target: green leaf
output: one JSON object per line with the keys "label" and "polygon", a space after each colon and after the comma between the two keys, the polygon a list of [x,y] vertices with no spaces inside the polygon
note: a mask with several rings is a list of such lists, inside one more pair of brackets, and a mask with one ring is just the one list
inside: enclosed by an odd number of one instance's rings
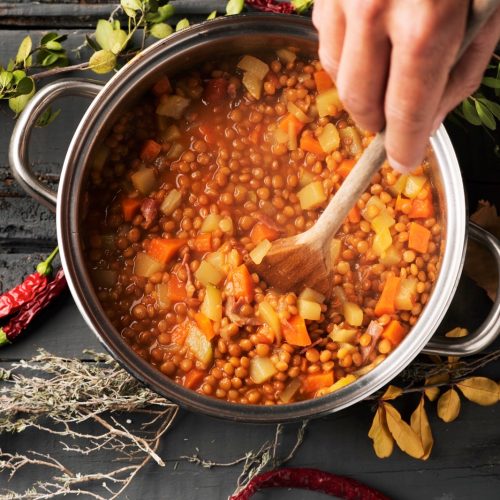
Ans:
{"label": "green leaf", "polygon": [[479,100],[475,100],[475,105],[477,113],[483,125],[484,125],[491,130],[496,130],[496,122],[494,117],[490,110],[481,102]]}
{"label": "green leaf", "polygon": [[138,0],[120,0],[120,4],[123,10],[126,14],[128,17],[135,18],[136,16],[136,11],[138,10],[142,10],[142,5],[140,1]]}
{"label": "green leaf", "polygon": [[103,74],[107,73],[111,71],[115,68],[116,64],[116,55],[109,50],[101,50],[94,53],[91,57],[89,61],[89,68],[93,71],[98,74]]}
{"label": "green leaf", "polygon": [[22,70],[14,70],[13,73],[14,81],[16,84],[24,78],[26,77],[26,72]]}
{"label": "green leaf", "polygon": [[43,36],[41,40],[40,45],[46,45],[48,42],[53,41],[63,42],[67,39],[67,35],[62,35],[54,32],[50,32]]}
{"label": "green leaf", "polygon": [[497,103],[486,98],[478,98],[478,100],[484,104],[495,117],[499,120],[500,120],[500,104]]}
{"label": "green leaf", "polygon": [[244,7],[244,0],[229,0],[226,7],[226,15],[233,15],[240,14],[242,11]]}
{"label": "green leaf", "polygon": [[500,89],[500,80],[496,78],[492,77],[484,77],[482,80],[482,85],[492,88],[496,89]]}
{"label": "green leaf", "polygon": [[30,94],[26,94],[15,97],[10,98],[8,101],[10,109],[18,115],[25,107],[35,92],[34,86]]}
{"label": "green leaf", "polygon": [[216,18],[217,14],[217,10],[212,11],[209,15],[208,14],[207,20],[211,20]]}
{"label": "green leaf", "polygon": [[100,46],[90,37],[91,36],[85,35],[86,41],[89,46],[95,51],[96,51],[100,50]]}
{"label": "green leaf", "polygon": [[106,50],[110,50],[110,45],[109,40],[114,32],[112,24],[109,21],[100,19],[97,24],[95,32],[95,39],[100,48]]}
{"label": "green leaf", "polygon": [[314,0],[291,0],[291,2],[297,13],[302,14],[307,11],[313,6]]}
{"label": "green leaf", "polygon": [[162,39],[167,37],[173,33],[173,27],[166,23],[157,23],[152,26],[150,32],[152,36],[158,39]]}
{"label": "green leaf", "polygon": [[111,35],[109,39],[109,50],[115,54],[119,54],[125,47],[127,40],[127,35],[124,30],[118,29],[120,30],[114,30]]}
{"label": "green leaf", "polygon": [[[496,79],[499,79],[500,81],[500,62],[498,63]],[[495,89],[495,94],[498,98],[500,95],[500,89]]]}
{"label": "green leaf", "polygon": [[57,41],[51,40],[53,41],[48,41],[45,45],[45,47],[49,50],[55,51],[59,51],[63,50],[62,44]]}
{"label": "green leaf", "polygon": [[33,59],[32,55],[29,55],[24,62],[24,67],[27,68],[31,67]]}
{"label": "green leaf", "polygon": [[48,54],[42,61],[42,66],[47,67],[52,65],[57,62],[58,58],[59,60],[59,54],[49,53]]}
{"label": "green leaf", "polygon": [[112,26],[114,30],[118,30],[121,29],[120,21],[117,19],[112,21]]}
{"label": "green leaf", "polygon": [[0,71],[0,86],[4,88],[9,86],[12,81],[14,78],[12,72],[11,72],[4,70]]}
{"label": "green leaf", "polygon": [[16,87],[16,95],[24,95],[29,94],[33,91],[34,87],[34,82],[32,78],[26,77],[19,81],[19,82]]}
{"label": "green leaf", "polygon": [[51,107],[48,107],[42,114],[38,119],[36,123],[37,128],[38,127],[43,127],[48,125],[54,121],[60,113],[62,109],[59,109],[54,112],[53,113]]}
{"label": "green leaf", "polygon": [[23,63],[27,59],[31,52],[32,48],[32,41],[30,36],[26,36],[21,43],[18,50],[16,57],[16,63]]}
{"label": "green leaf", "polygon": [[468,97],[467,99],[463,101],[462,106],[462,111],[465,118],[471,124],[476,126],[481,125],[481,120],[479,117],[475,107],[472,103]]}
{"label": "green leaf", "polygon": [[177,24],[175,30],[177,32],[187,28],[190,26],[189,20],[185,18],[182,18]]}
{"label": "green leaf", "polygon": [[15,67],[15,61],[13,59],[9,59],[9,61],[6,69],[8,70],[6,71],[13,71]]}
{"label": "green leaf", "polygon": [[172,17],[175,12],[174,6],[170,4],[166,4],[166,5],[158,7],[157,11],[153,13],[148,13],[147,20],[152,23],[159,23],[164,21]]}

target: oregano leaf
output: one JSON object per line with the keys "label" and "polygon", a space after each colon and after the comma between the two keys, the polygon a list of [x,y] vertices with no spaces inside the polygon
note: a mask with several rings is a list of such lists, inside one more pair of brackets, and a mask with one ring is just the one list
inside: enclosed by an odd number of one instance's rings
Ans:
{"label": "oregano leaf", "polygon": [[103,74],[107,73],[111,71],[115,68],[116,64],[116,55],[109,50],[101,50],[94,53],[91,57],[89,61],[89,68],[93,71],[98,74]]}
{"label": "oregano leaf", "polygon": [[43,127],[48,125],[54,121],[60,113],[62,109],[59,109],[53,112],[52,111],[51,107],[48,107],[40,116],[37,121],[36,124],[37,127]]}
{"label": "oregano leaf", "polygon": [[241,13],[244,7],[244,0],[229,0],[226,6],[226,15],[236,15]]}
{"label": "oregano leaf", "polygon": [[212,11],[207,17],[207,20],[211,20],[216,18],[217,14],[217,10]]}
{"label": "oregano leaf", "polygon": [[48,41],[45,45],[45,46],[48,50],[59,51],[63,50],[63,48],[60,42],[52,40],[53,41]]}
{"label": "oregano leaf", "polygon": [[177,32],[187,28],[190,26],[189,20],[185,18],[182,18],[177,24],[175,30]]}
{"label": "oregano leaf", "polygon": [[482,85],[483,85],[490,88],[496,89],[500,89],[500,80],[496,78],[492,77],[484,77],[482,80]]}
{"label": "oregano leaf", "polygon": [[441,395],[438,401],[437,408],[437,412],[439,417],[445,422],[450,422],[456,419],[460,412],[461,405],[459,396],[455,389],[451,388]]}
{"label": "oregano leaf", "polygon": [[496,130],[496,123],[495,119],[493,115],[485,105],[480,101],[476,99],[475,101],[475,105],[477,113],[483,125],[484,125],[491,130]]}
{"label": "oregano leaf", "polygon": [[34,87],[34,83],[33,79],[29,77],[26,77],[21,80],[18,83],[16,87],[16,94],[18,95],[22,95],[29,94],[33,91]]}
{"label": "oregano leaf", "polygon": [[462,111],[464,116],[467,121],[473,125],[477,126],[481,125],[481,120],[479,117],[475,107],[472,103],[468,97],[467,99],[463,101],[462,106]]}
{"label": "oregano leaf", "polygon": [[19,47],[18,50],[16,57],[16,63],[20,64],[23,63],[27,59],[31,52],[32,48],[32,41],[30,36],[29,35],[24,38]]}
{"label": "oregano leaf", "polygon": [[167,37],[173,33],[173,27],[166,23],[157,23],[152,26],[150,32],[152,36],[158,39],[162,39]]}
{"label": "oregano leaf", "polygon": [[35,92],[35,88],[34,86],[30,94],[19,95],[19,96],[9,98],[8,103],[11,110],[18,115],[25,107]]}
{"label": "oregano leaf", "polygon": [[313,6],[314,0],[291,0],[291,2],[293,6],[298,14],[302,14],[307,11]]}
{"label": "oregano leaf", "polygon": [[498,120],[500,120],[500,104],[497,103],[486,98],[478,98],[478,100],[484,104],[489,110],[497,119]]}
{"label": "oregano leaf", "polygon": [[110,44],[109,42],[114,30],[113,31],[113,26],[109,21],[100,19],[98,20],[95,32],[95,39],[100,48],[106,50],[110,50]]}
{"label": "oregano leaf", "polygon": [[128,17],[135,18],[138,10],[142,10],[142,6],[140,1],[138,0],[120,0],[120,4],[123,10]]}
{"label": "oregano leaf", "polygon": [[14,78],[12,72],[3,70],[1,71],[0,72],[0,86],[6,88],[4,87],[8,87]]}

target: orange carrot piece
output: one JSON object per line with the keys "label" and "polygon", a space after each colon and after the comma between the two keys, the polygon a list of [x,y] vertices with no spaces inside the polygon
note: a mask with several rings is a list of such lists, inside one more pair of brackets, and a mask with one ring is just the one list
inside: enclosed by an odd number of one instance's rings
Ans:
{"label": "orange carrot piece", "polygon": [[168,78],[169,77],[163,76],[156,82],[152,89],[153,93],[157,96],[162,96],[160,95],[171,93],[172,90],[170,82]]}
{"label": "orange carrot piece", "polygon": [[192,369],[183,377],[182,384],[183,386],[190,389],[196,389],[200,386],[202,381],[208,372],[198,369]]}
{"label": "orange carrot piece", "polygon": [[411,209],[408,214],[408,218],[428,218],[434,216],[434,207],[431,196],[423,200],[416,198],[414,199],[411,206]]}
{"label": "orange carrot piece", "polygon": [[409,213],[411,209],[412,203],[410,199],[406,198],[400,194],[398,194],[398,196],[396,200],[395,207],[396,210],[401,212],[407,214]]}
{"label": "orange carrot piece", "polygon": [[249,141],[256,145],[260,142],[262,135],[262,124],[257,124],[249,134]]}
{"label": "orange carrot piece", "polygon": [[242,264],[232,271],[231,276],[231,280],[233,285],[233,289],[234,295],[236,299],[242,298],[249,303],[253,300],[254,288],[254,283],[251,275],[246,265]]}
{"label": "orange carrot piece", "polygon": [[299,120],[298,119],[294,114],[290,113],[284,117],[279,123],[279,128],[284,131],[288,133],[289,131],[289,124],[292,124],[293,127],[297,136],[300,133],[303,128],[305,124]]}
{"label": "orange carrot piece", "polygon": [[359,207],[355,204],[350,211],[349,210],[348,217],[349,221],[354,224],[359,223],[361,220],[361,215]]}
{"label": "orange carrot piece", "polygon": [[411,173],[411,175],[417,176],[425,174],[424,173],[424,169],[423,165],[418,165]]}
{"label": "orange carrot piece", "polygon": [[182,302],[187,298],[187,294],[185,284],[178,279],[176,275],[171,275],[169,280],[167,284],[167,296],[170,301],[175,302]]}
{"label": "orange carrot piece", "polygon": [[288,321],[284,322],[283,326],[283,330],[284,336],[288,344],[302,347],[310,345],[312,342],[308,333],[306,325],[304,319],[300,315],[296,315],[291,317]]}
{"label": "orange carrot piece", "polygon": [[197,312],[195,315],[195,320],[199,328],[204,334],[206,336],[207,340],[211,340],[215,335],[214,329],[211,320],[201,312]]}
{"label": "orange carrot piece", "polygon": [[132,221],[132,220],[138,211],[141,205],[142,200],[138,198],[124,198],[121,200],[121,204],[124,220],[128,222]]}
{"label": "orange carrot piece", "polygon": [[202,233],[198,235],[197,235],[194,241],[194,249],[199,252],[210,252],[212,249],[212,234],[210,233]]}
{"label": "orange carrot piece", "polygon": [[408,248],[415,250],[421,253],[426,253],[427,251],[431,235],[431,231],[425,227],[415,222],[410,223],[409,231]]}
{"label": "orange carrot piece", "polygon": [[355,165],[356,161],[355,159],[344,159],[339,165],[335,171],[338,175],[339,175],[344,179],[345,179]]}
{"label": "orange carrot piece", "polygon": [[265,239],[272,241],[278,238],[279,232],[275,229],[269,226],[262,222],[257,222],[253,227],[250,234],[250,238],[252,242],[256,245]]}
{"label": "orange carrot piece", "polygon": [[186,244],[186,239],[175,239],[155,238],[151,240],[147,253],[151,256],[151,257],[164,265],[168,263],[174,256],[180,248]]}
{"label": "orange carrot piece", "polygon": [[386,327],[382,333],[382,337],[390,341],[393,346],[395,346],[399,344],[405,336],[406,330],[400,322],[396,320],[392,320]]}
{"label": "orange carrot piece", "polygon": [[324,92],[325,91],[333,87],[333,82],[331,78],[326,71],[322,70],[318,71],[313,74],[316,85],[316,86],[318,93]]}
{"label": "orange carrot piece", "polygon": [[400,284],[401,278],[390,275],[387,279],[384,286],[382,293],[377,303],[374,311],[377,316],[380,316],[384,314],[394,314],[396,309],[395,308],[395,301],[398,290]]}
{"label": "orange carrot piece", "polygon": [[301,135],[300,144],[300,148],[304,151],[313,153],[318,156],[324,156],[325,153],[320,144],[318,140],[310,133],[305,133]]}
{"label": "orange carrot piece", "polygon": [[334,382],[334,377],[332,371],[324,373],[318,373],[310,374],[305,377],[302,382],[302,387],[305,393],[312,393],[317,391],[322,388],[331,386]]}
{"label": "orange carrot piece", "polygon": [[149,138],[144,144],[141,150],[140,157],[143,161],[153,161],[157,158],[161,151],[162,147],[159,143]]}
{"label": "orange carrot piece", "polygon": [[187,326],[184,322],[183,324],[177,325],[172,332],[171,338],[172,342],[182,346],[184,343],[186,339],[188,334],[188,330]]}

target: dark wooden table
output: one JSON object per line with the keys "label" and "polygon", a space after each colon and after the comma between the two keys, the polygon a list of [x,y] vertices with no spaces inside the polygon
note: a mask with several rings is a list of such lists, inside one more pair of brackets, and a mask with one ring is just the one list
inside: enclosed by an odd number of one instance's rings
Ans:
{"label": "dark wooden table", "polygon": [[[336,414],[310,423],[304,443],[289,465],[320,468],[359,479],[396,499],[468,500],[478,498],[485,500],[500,499],[500,406],[480,407],[465,402],[458,421],[446,425],[436,418],[434,406],[429,412],[436,442],[431,458],[425,462],[414,460],[396,450],[390,459],[380,460],[375,457],[367,433],[372,416],[370,403],[362,403]],[[208,470],[183,462],[174,467],[179,456],[192,454],[198,448],[201,455],[215,460],[228,461],[258,447],[273,436],[274,426],[256,426],[226,422],[183,411],[164,440],[160,453],[167,461],[166,469],[151,464],[127,491],[126,497],[134,499],[222,499],[233,491],[240,467]],[[0,291],[8,288],[33,269],[34,264],[56,244],[54,215],[23,194],[10,175],[7,156],[8,143],[14,120],[6,105],[0,106]],[[76,6],[76,0],[64,0],[60,4],[23,2],[0,3],[0,63],[14,55],[21,40],[28,33],[36,39],[44,32],[55,29],[71,32],[69,47],[77,47],[97,18],[106,16],[112,8],[100,1]],[[0,367],[7,368],[11,362],[30,357],[41,346],[52,353],[84,359],[83,348],[103,350],[81,317],[69,294],[44,316],[28,339],[0,351]],[[481,197],[499,203],[500,166],[487,139],[478,131],[451,130],[467,183],[470,204],[474,206]],[[41,178],[55,187],[69,140],[87,104],[84,100],[72,99],[60,102],[62,114],[51,126],[36,131],[31,150],[31,157]],[[482,291],[469,280],[464,280],[454,310],[448,315],[447,326],[475,326],[488,311],[489,303]],[[45,450],[62,457],[57,441],[30,432],[15,436],[0,436],[0,447],[6,451]],[[214,5],[223,6],[225,1],[180,1],[180,11],[195,15],[210,12]],[[318,494],[275,490],[261,494],[255,498],[292,499],[325,498]],[[28,470],[15,483],[23,488],[29,486],[33,478]],[[285,430],[285,440],[292,438],[297,426],[291,425]],[[75,467],[86,468],[85,457],[75,458]],[[0,485],[4,486],[5,477],[0,477]]]}

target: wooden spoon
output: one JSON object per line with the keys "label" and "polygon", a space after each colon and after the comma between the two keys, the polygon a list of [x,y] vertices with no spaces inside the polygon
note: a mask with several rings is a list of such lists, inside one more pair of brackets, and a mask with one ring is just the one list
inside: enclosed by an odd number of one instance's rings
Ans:
{"label": "wooden spoon", "polygon": [[[368,187],[371,179],[386,159],[385,142],[385,132],[382,131],[373,139],[315,224],[312,228],[296,236],[280,239],[273,242],[271,248],[259,265],[252,264],[252,269],[271,286],[286,292],[291,291],[299,293],[306,285],[329,297],[333,289],[331,249],[332,240],[353,206]],[[500,0],[475,0],[468,21],[467,30],[456,60],[458,60],[489,16],[500,4]]]}

